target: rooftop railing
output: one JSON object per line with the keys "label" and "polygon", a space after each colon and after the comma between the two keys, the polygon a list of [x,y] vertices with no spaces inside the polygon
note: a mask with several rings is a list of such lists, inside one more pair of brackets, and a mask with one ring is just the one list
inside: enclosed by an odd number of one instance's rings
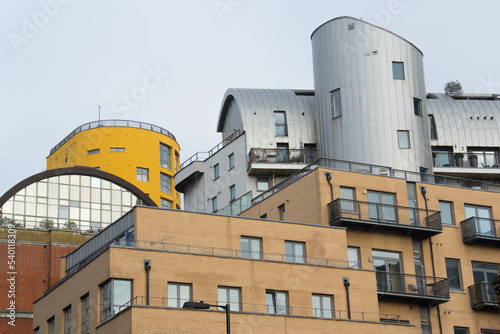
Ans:
{"label": "rooftop railing", "polygon": [[84,124],[78,127],[74,130],[49,151],[51,155],[71,138],[78,133],[87,130],[95,128],[104,127],[126,127],[142,129],[148,130],[163,134],[171,138],[176,141],[175,137],[172,133],[165,129],[155,125],[148,123],[135,121],[125,120],[103,120],[99,121],[95,121]]}
{"label": "rooftop railing", "polygon": [[437,277],[416,275],[393,272],[378,271],[376,272],[377,286],[377,291],[380,293],[389,293],[403,296],[406,295],[410,297],[423,297],[431,299],[449,299],[449,290],[446,278],[441,278]]}
{"label": "rooftop railing", "polygon": [[470,217],[460,223],[462,231],[462,235],[464,243],[469,243],[483,239],[487,239],[493,241],[497,241],[498,244],[500,244],[500,220],[478,217]]}
{"label": "rooftop railing", "polygon": [[476,310],[478,310],[487,307],[499,307],[499,302],[498,297],[492,284],[486,282],[482,282],[468,287],[468,290],[470,298],[471,307]]}
{"label": "rooftop railing", "polygon": [[[322,309],[287,305],[279,306],[279,312],[271,312],[275,305],[250,303],[231,303],[231,313],[237,313],[241,312],[257,314],[274,314],[286,316],[311,317],[326,319],[339,320],[367,321],[397,324],[408,324],[408,321],[401,320],[401,316],[394,314],[354,311],[350,311],[350,319],[348,310]],[[119,307],[119,311],[131,306],[147,306],[163,308],[182,308],[184,301],[176,298],[160,297],[149,297],[149,305],[146,296],[137,296]],[[214,304],[218,304],[218,301],[204,300],[205,303]]]}

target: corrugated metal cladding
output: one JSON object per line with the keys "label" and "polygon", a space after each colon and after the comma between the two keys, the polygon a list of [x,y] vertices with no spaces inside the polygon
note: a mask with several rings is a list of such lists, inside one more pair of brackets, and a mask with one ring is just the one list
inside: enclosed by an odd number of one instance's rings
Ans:
{"label": "corrugated metal cladding", "polygon": [[[226,91],[222,104],[218,122],[217,130],[223,133],[223,139],[238,129],[246,132],[247,149],[256,148],[276,148],[276,143],[288,143],[290,149],[303,148],[303,144],[315,144],[317,140],[314,115],[314,98],[313,91],[296,91],[288,89],[237,89],[231,88]],[[288,136],[276,136],[274,111],[286,111]]]}
{"label": "corrugated metal cladding", "polygon": [[449,96],[442,94],[429,94],[427,101],[428,109],[428,113],[433,115],[435,120],[437,133],[437,140],[432,140],[432,146],[446,146],[453,147],[453,151],[462,153],[467,151],[467,147],[500,147],[500,99],[492,95],[490,100],[473,98],[465,99],[455,99]]}
{"label": "corrugated metal cladding", "polygon": [[[421,166],[432,172],[429,134],[427,122],[426,97],[423,68],[423,53],[409,42],[387,30],[357,19],[348,17],[332,19],[315,30],[312,35],[316,116],[318,140],[321,155],[339,159],[389,166],[399,169],[418,171]],[[330,92],[340,88],[342,114],[333,119]],[[398,147],[398,130],[408,131],[411,148],[407,149]],[[393,62],[402,62],[404,66],[404,79],[393,79]],[[422,100],[422,116],[416,116],[414,112],[414,98]]]}

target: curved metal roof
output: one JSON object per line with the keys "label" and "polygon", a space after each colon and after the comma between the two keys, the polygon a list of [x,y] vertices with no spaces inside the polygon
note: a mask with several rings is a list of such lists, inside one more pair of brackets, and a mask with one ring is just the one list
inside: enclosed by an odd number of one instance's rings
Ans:
{"label": "curved metal roof", "polygon": [[446,146],[454,146],[455,152],[464,150],[468,147],[500,147],[500,100],[497,95],[463,94],[454,96],[450,96],[443,94],[428,94],[427,101],[428,113],[434,116],[438,138],[437,141],[433,140],[433,145]]}
{"label": "curved metal roof", "polygon": [[145,205],[150,206],[157,207],[156,203],[146,194],[141,190],[129,182],[115,175],[89,167],[78,166],[74,167],[54,169],[45,171],[31,176],[23,180],[7,191],[4,195],[0,197],[0,208],[12,197],[21,190],[33,183],[53,176],[70,175],[76,175],[74,174],[91,176],[103,179],[119,185],[129,191],[142,200]]}
{"label": "curved metal roof", "polygon": [[[255,111],[267,111],[271,113],[275,110],[285,110],[292,115],[300,115],[302,112],[306,116],[311,118],[312,125],[314,128],[314,90],[271,89],[248,89],[230,88],[225,93],[218,118],[217,131],[222,133],[229,107],[232,101],[236,101],[240,111],[243,124],[243,130],[246,130],[245,124],[250,120]],[[269,119],[269,115],[265,113],[258,113],[257,117],[267,117],[263,122]]]}

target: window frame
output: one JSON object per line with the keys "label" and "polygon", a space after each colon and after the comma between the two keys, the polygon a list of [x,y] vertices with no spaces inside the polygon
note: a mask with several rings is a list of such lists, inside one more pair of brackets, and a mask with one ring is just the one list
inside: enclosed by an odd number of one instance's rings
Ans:
{"label": "window frame", "polygon": [[218,179],[219,179],[220,175],[220,172],[219,163],[218,163],[213,166],[214,179],[213,179],[214,181]]}
{"label": "window frame", "polygon": [[[167,194],[172,194],[172,180],[171,176],[165,173],[160,173],[160,191]],[[169,191],[164,191],[167,190]]]}
{"label": "window frame", "polygon": [[[192,283],[172,282],[167,282],[167,303],[168,307],[171,307],[182,308],[184,303],[182,302],[191,301],[192,301]],[[189,292],[189,299],[185,301],[185,298],[182,298],[180,289],[183,287],[187,287]],[[173,298],[170,297],[170,292],[171,294],[170,288],[174,288],[175,286],[176,292],[176,296],[177,297]],[[175,307],[173,304],[172,299],[176,300],[175,301]]]}
{"label": "window frame", "polygon": [[428,114],[429,122],[430,139],[433,140],[437,140],[438,138],[436,125],[434,115],[432,114]]}
{"label": "window frame", "polygon": [[[471,261],[471,267],[473,276],[474,284],[485,283],[493,283],[494,277],[500,274],[499,272],[500,268],[498,267],[500,267],[498,263],[491,262],[477,261]],[[477,265],[487,265],[496,266],[496,269],[477,268]],[[478,273],[482,273],[482,277],[486,279],[481,282],[476,282],[476,278]],[[491,279],[489,282],[488,278],[488,274],[493,274]]]}
{"label": "window frame", "polygon": [[423,100],[416,97],[413,97],[413,101],[414,113],[416,116],[423,117],[423,112],[422,107],[423,109],[422,101]]}
{"label": "window frame", "polygon": [[[401,149],[411,149],[411,145],[410,138],[409,130],[397,130],[397,134],[398,148]],[[404,139],[404,138],[400,136],[404,134],[405,136],[405,140],[407,140],[407,145],[403,145],[402,139]]]}
{"label": "window frame", "polygon": [[[264,192],[270,189],[269,178],[270,177],[257,177],[257,191],[260,191]],[[264,182],[267,186],[266,189],[259,187],[259,184],[264,184]]]}
{"label": "window frame", "polygon": [[[448,286],[450,291],[464,291],[463,288],[463,284],[460,259],[449,258],[445,258],[445,262],[446,276],[448,280]],[[456,268],[452,268],[458,270],[458,275],[454,276],[450,279],[451,272],[448,271],[451,270],[449,264],[453,263],[456,264]],[[452,283],[455,278],[458,282],[458,286]]]}
{"label": "window frame", "polygon": [[[351,187],[347,187],[341,186],[340,185],[339,190],[340,206],[342,211],[345,212],[350,212],[357,213],[356,204],[356,197],[355,188]],[[350,191],[352,198],[348,198],[344,197],[346,191]]]}
{"label": "window frame", "polygon": [[[241,248],[241,257],[243,258],[252,259],[256,259],[261,260],[262,258],[263,249],[262,244],[263,244],[262,239],[261,237],[245,236],[242,235],[240,238]],[[244,240],[246,240],[248,245],[248,250],[244,250],[243,243]],[[258,243],[258,250],[254,250],[254,243],[251,241],[257,241]]]}
{"label": "window frame", "polygon": [[[266,313],[271,314],[284,315],[288,315],[289,313],[289,304],[288,291],[266,289]],[[281,294],[284,298],[285,301],[284,312],[281,308],[284,306],[278,305],[277,300],[278,302],[277,296]],[[270,297],[271,304],[268,304],[269,300]]]}
{"label": "window frame", "polygon": [[[306,244],[305,242],[289,240],[285,240],[285,262],[294,263],[306,263]],[[297,255],[297,248],[301,248],[302,250],[302,255]],[[290,250],[291,252],[288,251]]]}
{"label": "window frame", "polygon": [[81,297],[80,296],[81,306],[81,334],[85,334],[89,332],[89,293],[88,293]]}
{"label": "window frame", "polygon": [[100,294],[101,298],[100,305],[100,319],[101,323],[113,317],[117,314],[121,312],[122,310],[115,312],[115,308],[122,306],[125,304],[115,304],[116,295],[115,286],[116,282],[128,282],[130,286],[128,299],[128,303],[132,298],[133,284],[133,280],[127,279],[112,278],[107,280],[107,281],[100,285]]}
{"label": "window frame", "polygon": [[[451,201],[446,201],[438,200],[439,210],[440,212],[441,210],[441,221],[443,225],[452,226],[456,226],[455,222],[454,211],[454,203]],[[444,221],[442,213],[446,211],[443,209],[442,205],[449,205],[449,213],[451,221],[451,223],[448,223]]]}
{"label": "window frame", "polygon": [[[160,199],[160,207],[163,208],[171,209],[173,204],[173,202],[172,201],[162,197]],[[169,205],[164,205],[165,203],[169,203]]]}
{"label": "window frame", "polygon": [[454,334],[469,334],[469,327],[457,326],[452,327],[454,328]]}
{"label": "window frame", "polygon": [[234,184],[229,187],[230,201],[231,202],[235,200],[236,200],[236,191],[235,184]]}
{"label": "window frame", "polygon": [[72,311],[71,309],[71,305],[70,305],[63,309],[64,317],[64,322],[63,333],[66,334],[70,334],[71,332],[71,315]]}
{"label": "window frame", "polygon": [[100,153],[100,149],[90,149],[92,150],[87,150],[87,155],[97,154]]}
{"label": "window frame", "polygon": [[330,91],[330,97],[331,111],[332,119],[334,119],[342,116],[342,106],[341,93],[340,88],[337,88],[337,89]]}
{"label": "window frame", "polygon": [[[230,310],[239,312],[242,310],[241,295],[241,287],[225,286],[218,286],[218,304],[224,305],[229,304],[230,306]],[[232,292],[236,292],[237,294],[237,301],[234,301],[233,298],[234,296],[230,293]],[[221,300],[221,293],[225,293],[225,298]]]}
{"label": "window frame", "polygon": [[279,220],[284,221],[285,221],[286,216],[286,212],[285,203],[282,204],[278,206],[279,216]]}
{"label": "window frame", "polygon": [[140,167],[136,167],[136,177],[137,181],[148,182],[149,182],[149,170],[148,168]]}
{"label": "window frame", "polygon": [[228,170],[232,170],[235,166],[234,161],[234,153],[230,153],[232,154],[228,155],[228,163],[229,167]]}
{"label": "window frame", "polygon": [[213,196],[215,197],[212,197],[211,201],[212,207],[212,212],[214,213],[218,211],[217,198],[217,196]]}
{"label": "window frame", "polygon": [[[334,310],[334,296],[329,294],[319,294],[313,293],[312,295],[313,317],[324,318],[334,318],[335,311]],[[327,299],[329,303],[330,309],[325,308],[324,305],[324,300]],[[315,308],[315,297],[318,299],[319,303],[319,308]],[[326,312],[330,311],[330,315],[325,315],[325,311]],[[316,313],[319,311],[319,315]]]}
{"label": "window frame", "polygon": [[[275,135],[278,137],[284,137],[288,136],[287,122],[286,111],[282,110],[274,110]],[[278,124],[278,120],[276,116],[282,114],[283,116],[283,122]],[[282,132],[281,130],[279,131],[278,129],[282,129]]]}
{"label": "window frame", "polygon": [[110,147],[110,153],[113,152],[125,152],[125,148],[123,147]]}
{"label": "window frame", "polygon": [[[349,268],[356,269],[360,269],[362,268],[360,252],[360,247],[353,246],[349,246],[347,247],[348,259],[348,264]],[[349,252],[349,250],[355,251],[356,253],[356,258],[355,260],[349,257],[349,255],[353,252]],[[351,264],[354,263],[355,261],[355,264]]]}
{"label": "window frame", "polygon": [[47,321],[47,333],[50,334],[55,334],[55,316],[51,316]]}
{"label": "window frame", "polygon": [[[393,76],[393,80],[405,80],[404,62],[400,61],[392,61],[392,68]],[[394,67],[396,66],[400,66],[400,68]]]}
{"label": "window frame", "polygon": [[167,169],[171,169],[171,153],[172,147],[164,143],[160,142],[160,148],[159,146],[160,154],[160,166]]}

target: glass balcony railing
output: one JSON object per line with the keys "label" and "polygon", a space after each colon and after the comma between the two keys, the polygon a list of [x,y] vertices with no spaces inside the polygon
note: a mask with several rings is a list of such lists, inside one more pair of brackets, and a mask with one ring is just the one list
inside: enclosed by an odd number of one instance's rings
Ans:
{"label": "glass balcony railing", "polygon": [[476,217],[472,217],[465,220],[460,223],[462,231],[462,235],[464,243],[482,242],[483,241],[500,245],[500,220],[498,220],[487,218]]}
{"label": "glass balcony railing", "polygon": [[269,163],[273,164],[277,163],[286,164],[291,164],[295,163],[304,164],[308,164],[313,162],[318,159],[318,150],[306,149],[278,149],[256,148],[252,148],[249,153],[249,163]]}
{"label": "glass balcony railing", "polygon": [[433,161],[433,167],[452,167],[475,168],[500,168],[500,154],[492,152],[476,152],[456,153],[444,151],[432,151]]}
{"label": "glass balcony railing", "polygon": [[492,284],[483,282],[468,287],[469,294],[470,298],[471,307],[475,310],[477,310],[488,307],[491,308],[499,308],[499,301],[494,288]]}

